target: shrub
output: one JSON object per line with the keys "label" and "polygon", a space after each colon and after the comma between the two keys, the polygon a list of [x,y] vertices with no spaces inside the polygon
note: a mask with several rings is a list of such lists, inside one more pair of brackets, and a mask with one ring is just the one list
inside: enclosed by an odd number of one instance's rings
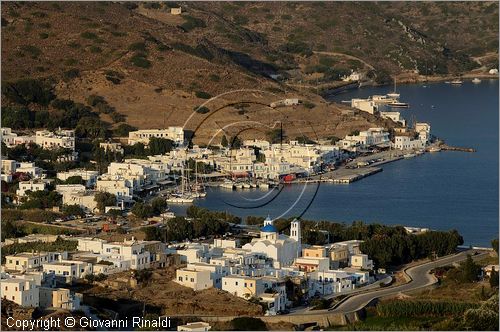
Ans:
{"label": "shrub", "polygon": [[146,50],[146,44],[143,42],[135,42],[129,46],[129,50],[134,51],[140,51],[145,52]]}
{"label": "shrub", "polygon": [[97,105],[102,103],[106,103],[104,97],[96,95],[91,95],[87,97],[87,104],[93,107],[97,106]]}
{"label": "shrub", "polygon": [[38,47],[31,45],[24,45],[20,47],[21,51],[22,51],[29,54],[32,58],[36,58],[40,56],[42,53],[42,52]]}
{"label": "shrub", "polygon": [[203,99],[210,99],[212,97],[209,93],[202,91],[196,91],[195,94],[196,97]]}
{"label": "shrub", "polygon": [[137,67],[144,68],[148,68],[151,66],[151,62],[147,59],[146,60],[146,55],[141,53],[136,53],[131,59],[132,64],[136,66]]}
{"label": "shrub", "polygon": [[218,75],[214,74],[210,74],[209,77],[210,80],[215,82],[219,82],[220,81],[220,77]]}
{"label": "shrub", "polygon": [[113,133],[116,137],[117,136],[123,137],[128,136],[129,132],[137,130],[137,128],[132,126],[124,123],[119,125],[114,129]]}
{"label": "shrub", "polygon": [[450,301],[401,300],[396,300],[389,302],[379,303],[376,308],[379,315],[383,317],[405,317],[426,316],[428,315],[433,316],[439,316],[456,315],[464,313],[468,309],[475,308],[479,305],[476,303]]}
{"label": "shrub", "polygon": [[40,40],[41,39],[47,39],[49,36],[49,34],[47,33],[39,33]]}
{"label": "shrub", "polygon": [[247,17],[242,15],[235,15],[233,18],[233,22],[236,24],[240,25],[244,25],[248,24],[249,21]]}
{"label": "shrub", "polygon": [[266,331],[267,327],[265,323],[261,319],[252,317],[238,317],[236,318],[235,318],[230,322],[232,326],[232,329],[238,331]]}
{"label": "shrub", "polygon": [[91,53],[101,53],[102,51],[102,50],[99,46],[92,45],[89,49]]}
{"label": "shrub", "polygon": [[196,112],[201,114],[205,114],[211,111],[210,110],[210,109],[204,106],[198,106],[194,108],[194,112],[195,110]]}
{"label": "shrub", "polygon": [[79,35],[83,38],[93,40],[97,39],[98,37],[95,33],[87,31],[82,33]]}
{"label": "shrub", "polygon": [[77,49],[75,48],[79,48],[82,46],[78,43],[73,41],[71,43],[70,41],[67,45],[72,48]]}
{"label": "shrub", "polygon": [[184,18],[186,21],[185,23],[181,24],[181,26],[180,27],[187,32],[188,32],[196,28],[202,28],[206,27],[206,26],[205,22],[201,19],[197,18],[187,15],[185,15]]}
{"label": "shrub", "polygon": [[79,69],[73,68],[68,70],[63,73],[63,78],[66,80],[70,80],[72,79],[80,76],[80,72]]}
{"label": "shrub", "polygon": [[303,103],[304,107],[309,108],[307,109],[312,109],[317,106],[313,103],[309,101],[304,101]]}
{"label": "shrub", "polygon": [[52,86],[43,81],[35,79],[23,79],[13,82],[6,82],[2,84],[2,94],[7,98],[16,103],[26,105],[30,103],[36,103],[45,106],[47,106],[52,99],[56,98],[52,90]]}

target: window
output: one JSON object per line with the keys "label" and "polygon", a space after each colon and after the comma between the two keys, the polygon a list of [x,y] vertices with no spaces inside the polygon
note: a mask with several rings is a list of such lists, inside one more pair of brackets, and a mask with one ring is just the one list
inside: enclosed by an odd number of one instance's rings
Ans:
{"label": "window", "polygon": [[247,283],[245,281],[244,286],[245,287],[247,287]]}
{"label": "window", "polygon": [[181,282],[183,281],[183,278],[181,276],[177,279]]}
{"label": "window", "polygon": [[236,280],[235,285],[238,286],[238,282]]}

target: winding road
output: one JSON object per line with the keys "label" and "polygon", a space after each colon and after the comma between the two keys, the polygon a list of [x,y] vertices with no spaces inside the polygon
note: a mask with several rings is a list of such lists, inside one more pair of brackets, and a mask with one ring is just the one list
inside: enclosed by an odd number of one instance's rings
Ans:
{"label": "winding road", "polygon": [[[453,255],[440,258],[430,262],[407,268],[406,273],[412,279],[407,283],[402,285],[378,289],[373,291],[352,296],[347,298],[333,309],[330,309],[330,312],[346,313],[356,311],[366,306],[373,300],[382,297],[399,294],[397,293],[412,291],[427,287],[437,282],[437,279],[429,272],[435,268],[445,266],[460,262],[466,259],[467,254],[473,255],[473,259],[476,260],[488,255],[488,252],[477,250],[467,250],[460,253]],[[475,252],[480,252],[476,255],[474,255]]]}

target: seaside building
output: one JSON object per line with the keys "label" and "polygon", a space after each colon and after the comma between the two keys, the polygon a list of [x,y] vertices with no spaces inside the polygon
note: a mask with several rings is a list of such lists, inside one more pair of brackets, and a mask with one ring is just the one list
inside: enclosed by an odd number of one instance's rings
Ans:
{"label": "seaside building", "polygon": [[371,99],[367,99],[353,98],[355,99],[351,99],[351,107],[368,113],[373,114],[378,111],[378,106],[376,102]]}
{"label": "seaside building", "polygon": [[260,238],[254,238],[251,242],[244,245],[242,249],[247,250],[250,252],[263,254],[272,259],[275,268],[292,265],[295,259],[300,255],[301,247],[301,240],[300,221],[296,219],[291,224],[290,236],[279,234],[276,228],[273,224],[273,220],[268,216],[264,222],[264,226],[260,229]]}
{"label": "seaside building", "polygon": [[393,145],[395,149],[406,150],[419,149],[423,149],[424,145],[423,141],[419,139],[413,139],[412,137],[408,136],[395,136]]}
{"label": "seaside building", "polygon": [[124,150],[121,144],[122,143],[112,142],[104,142],[99,144],[99,147],[103,149],[105,152],[109,152],[118,153],[123,155],[124,154]]}
{"label": "seaside building", "polygon": [[189,268],[184,268],[176,270],[176,275],[175,282],[186,287],[188,287],[196,291],[205,289],[213,287],[213,281],[211,278],[211,272],[208,270],[200,270]]}
{"label": "seaside building", "polygon": [[100,177],[99,177],[96,183],[96,190],[98,191],[107,192],[115,195],[118,203],[125,202],[123,203],[128,203],[132,202],[133,192],[133,187],[132,182],[122,177],[117,175],[114,176],[110,175],[104,174]]}
{"label": "seaside building", "polygon": [[17,198],[26,196],[27,192],[29,191],[33,192],[38,191],[42,191],[46,190],[47,184],[45,181],[33,180],[31,181],[25,181],[19,182],[19,187],[16,191]]}
{"label": "seaside building", "polygon": [[415,126],[415,131],[418,135],[418,137],[422,142],[424,145],[428,143],[430,139],[430,134],[431,128],[430,124],[426,123],[416,123]]}
{"label": "seaside building", "polygon": [[12,132],[11,128],[6,127],[2,127],[0,132],[1,134],[1,139],[4,144],[6,144],[6,146],[10,148],[19,145],[23,145],[31,143],[35,143],[35,137],[33,136],[19,136],[15,133]]}
{"label": "seaside building", "polygon": [[182,331],[201,332],[208,331],[212,328],[211,327],[208,323],[200,321],[201,322],[196,322],[186,323],[185,325],[181,325],[177,326],[177,331]]}
{"label": "seaside building", "polygon": [[149,144],[149,139],[153,137],[159,138],[163,138],[172,140],[175,144],[179,145],[183,145],[184,141],[184,131],[182,127],[175,127],[171,126],[166,129],[150,129],[134,131],[129,132],[128,144],[131,145],[141,142],[140,143],[147,145]]}
{"label": "seaside building", "polygon": [[401,113],[400,112],[392,111],[381,111],[379,115],[383,118],[389,119],[393,121],[402,125],[402,126],[406,126],[406,121],[405,119],[401,117]]}
{"label": "seaside building", "polygon": [[54,132],[47,130],[36,131],[35,138],[35,143],[45,149],[53,149],[62,148],[69,149],[73,151],[75,150],[75,130],[62,130],[60,129]]}
{"label": "seaside building", "polygon": [[80,176],[85,183],[85,186],[88,188],[95,186],[99,174],[97,171],[82,169],[71,169],[71,170],[60,172],[57,173],[57,178],[61,180],[61,181],[65,181],[72,177]]}

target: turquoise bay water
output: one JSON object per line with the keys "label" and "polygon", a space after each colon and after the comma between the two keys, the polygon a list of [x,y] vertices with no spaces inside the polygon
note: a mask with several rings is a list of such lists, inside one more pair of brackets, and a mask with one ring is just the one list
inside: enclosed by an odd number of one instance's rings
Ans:
{"label": "turquoise bay water", "polygon": [[[442,230],[456,229],[463,235],[466,244],[489,246],[490,240],[498,236],[499,197],[498,186],[498,134],[499,86],[497,80],[488,80],[476,85],[466,81],[462,86],[453,86],[443,83],[405,85],[398,87],[402,101],[409,102],[412,108],[400,111],[408,121],[413,114],[418,121],[429,122],[433,134],[443,139],[450,145],[477,148],[477,153],[443,152],[430,154],[385,165],[382,172],[348,185],[321,184],[317,190],[317,184],[286,186],[275,200],[261,208],[249,208],[266,202],[278,192],[272,192],[268,198],[262,198],[267,192],[258,190],[232,191],[215,188],[208,192],[207,198],[196,201],[196,205],[216,210],[226,211],[241,216],[254,215],[278,217],[282,215],[289,217],[299,215],[305,210],[304,219],[350,222],[357,220],[387,224],[423,227]],[[392,87],[378,87],[353,90],[336,96],[331,99],[337,101],[388,93]],[[185,206],[171,206],[172,210],[179,214],[185,213]]]}

